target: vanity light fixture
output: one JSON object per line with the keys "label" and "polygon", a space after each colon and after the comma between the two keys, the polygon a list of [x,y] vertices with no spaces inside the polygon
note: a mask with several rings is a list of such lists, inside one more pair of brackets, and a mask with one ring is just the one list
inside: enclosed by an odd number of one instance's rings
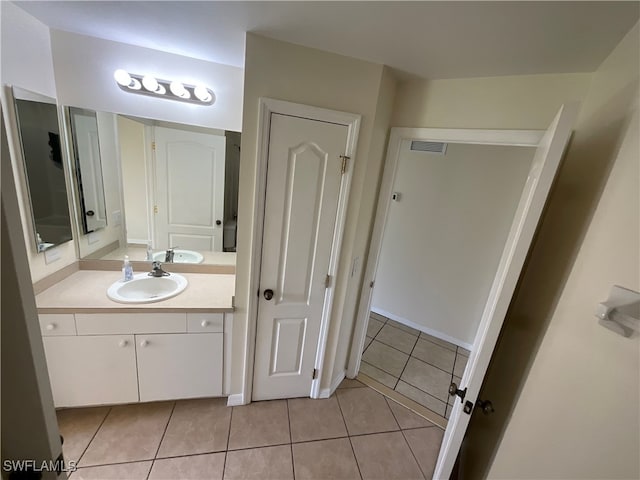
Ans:
{"label": "vanity light fixture", "polygon": [[150,75],[146,75],[132,74],[124,70],[120,69],[114,72],[114,78],[119,87],[124,91],[180,101],[202,105],[212,105],[216,99],[215,95],[212,90],[202,85],[192,85],[186,84],[176,81],[169,81],[156,78]]}

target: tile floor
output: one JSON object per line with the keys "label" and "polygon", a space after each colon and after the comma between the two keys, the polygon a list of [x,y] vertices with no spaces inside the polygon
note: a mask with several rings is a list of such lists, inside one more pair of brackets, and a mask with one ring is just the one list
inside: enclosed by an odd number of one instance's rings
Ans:
{"label": "tile floor", "polygon": [[372,312],[371,312],[360,370],[364,374],[422,405],[443,417],[448,418],[452,408],[452,398],[448,394],[449,385],[454,380],[458,385],[467,363],[469,351],[448,342],[441,340]]}
{"label": "tile floor", "polygon": [[71,474],[70,480],[217,479],[431,479],[443,435],[443,430],[356,380],[345,380],[330,399],[312,400],[307,398],[258,402],[239,407],[226,407],[226,398],[205,399],[58,410],[59,429],[65,440],[63,447],[66,460],[79,461],[77,471]]}

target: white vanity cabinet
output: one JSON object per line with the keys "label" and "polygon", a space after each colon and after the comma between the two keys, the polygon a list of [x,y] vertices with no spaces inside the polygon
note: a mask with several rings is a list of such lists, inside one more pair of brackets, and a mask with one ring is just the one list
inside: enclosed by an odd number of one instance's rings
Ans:
{"label": "white vanity cabinet", "polygon": [[45,352],[55,406],[73,406],[138,402],[138,382],[136,374],[136,355],[133,335],[93,336],[56,336],[43,337]]}
{"label": "white vanity cabinet", "polygon": [[218,396],[223,395],[223,357],[224,313],[188,313],[104,313],[40,314],[40,323],[55,406],[65,407]]}

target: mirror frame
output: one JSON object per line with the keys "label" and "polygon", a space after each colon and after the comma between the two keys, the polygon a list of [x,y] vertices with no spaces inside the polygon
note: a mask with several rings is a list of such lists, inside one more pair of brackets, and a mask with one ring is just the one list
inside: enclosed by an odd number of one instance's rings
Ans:
{"label": "mirror frame", "polygon": [[[55,98],[12,85],[4,84],[2,88],[3,106],[8,133],[11,137],[10,142],[15,150],[9,152],[11,157],[12,169],[21,183],[22,199],[26,215],[30,215],[30,221],[24,226],[28,232],[33,253],[43,253],[47,250],[69,242],[73,242],[77,256],[76,234],[75,236],[76,226],[74,220],[74,207],[71,196],[72,190],[69,173],[69,167],[67,163],[68,153],[66,145],[66,127],[60,106]],[[42,248],[38,241],[37,230],[27,170],[26,161],[16,100],[24,100],[49,104],[55,106],[60,142],[60,151],[62,159],[62,169],[64,178],[69,222],[70,240],[52,245],[47,248]]]}

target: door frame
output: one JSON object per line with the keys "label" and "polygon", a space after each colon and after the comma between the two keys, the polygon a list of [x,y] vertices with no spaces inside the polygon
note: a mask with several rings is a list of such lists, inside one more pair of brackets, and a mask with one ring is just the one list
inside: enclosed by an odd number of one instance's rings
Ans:
{"label": "door frame", "polygon": [[258,296],[251,293],[259,290],[265,203],[271,119],[271,114],[280,114],[348,126],[347,141],[345,154],[350,158],[346,173],[342,176],[328,273],[334,280],[326,291],[317,350],[314,365],[319,374],[312,382],[310,394],[310,398],[320,398],[321,394],[320,387],[324,372],[323,368],[332,307],[335,290],[335,281],[341,249],[348,204],[349,194],[356,156],[356,149],[361,119],[361,115],[262,97],[259,101],[256,167],[252,244],[250,255],[249,302],[247,310],[248,328],[245,344],[245,372],[243,382],[242,404],[246,404],[252,401],[256,335],[258,315]]}
{"label": "door frame", "polygon": [[402,143],[406,140],[418,140],[449,143],[458,143],[484,145],[518,146],[536,148],[543,136],[545,130],[502,130],[468,129],[418,128],[392,127],[390,135],[382,180],[378,197],[375,218],[357,312],[356,316],[352,341],[347,368],[347,377],[354,378],[359,372],[371,304],[373,289],[391,202],[391,195],[396,175]]}

